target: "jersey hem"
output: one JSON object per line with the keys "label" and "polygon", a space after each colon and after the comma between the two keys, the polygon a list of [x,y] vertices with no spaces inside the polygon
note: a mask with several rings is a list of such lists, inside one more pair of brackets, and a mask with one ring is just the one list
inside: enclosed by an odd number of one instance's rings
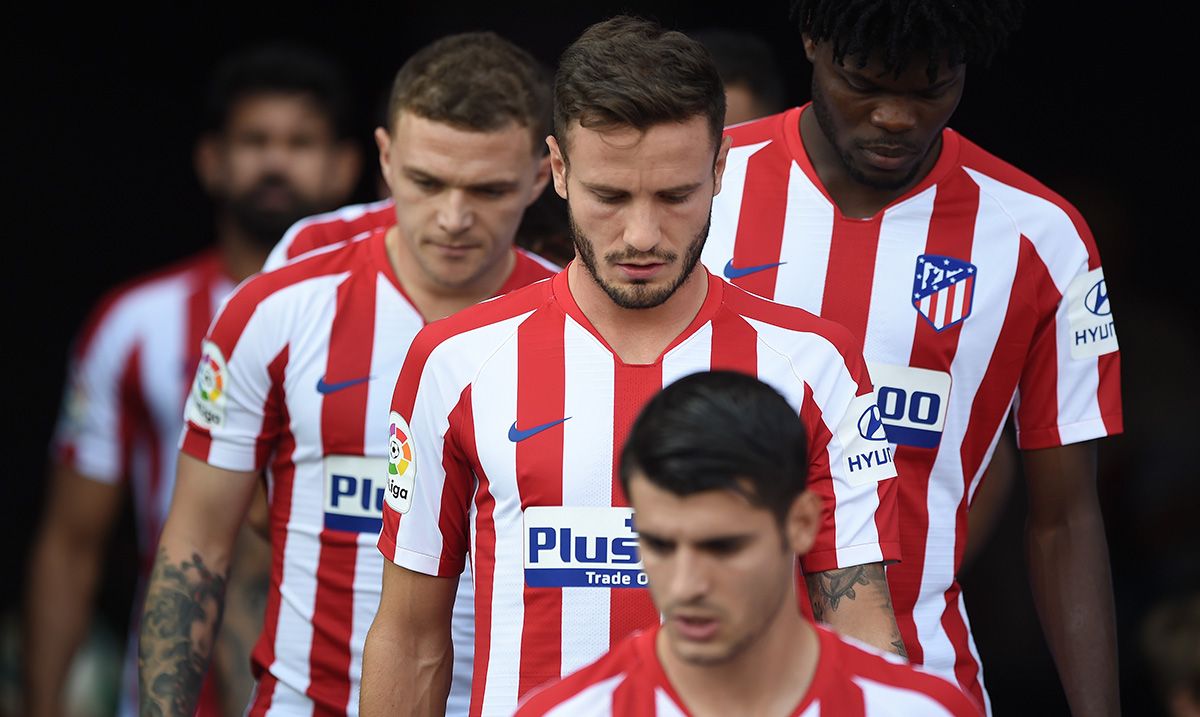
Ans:
{"label": "jersey hem", "polygon": [[899,562],[901,554],[900,542],[886,541],[811,552],[801,557],[801,566],[806,574],[839,569],[877,562]]}

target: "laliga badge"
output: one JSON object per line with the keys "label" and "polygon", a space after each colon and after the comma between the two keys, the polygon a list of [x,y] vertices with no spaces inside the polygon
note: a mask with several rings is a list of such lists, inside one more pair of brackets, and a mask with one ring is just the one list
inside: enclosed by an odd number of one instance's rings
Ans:
{"label": "laliga badge", "polygon": [[387,487],[385,493],[385,503],[394,510],[402,514],[407,513],[411,507],[416,470],[413,456],[411,430],[399,412],[391,411],[388,446]]}
{"label": "laliga badge", "polygon": [[226,360],[220,348],[214,342],[206,339],[202,345],[202,354],[187,404],[185,419],[202,428],[209,429],[221,427],[225,420],[228,384],[228,370]]}

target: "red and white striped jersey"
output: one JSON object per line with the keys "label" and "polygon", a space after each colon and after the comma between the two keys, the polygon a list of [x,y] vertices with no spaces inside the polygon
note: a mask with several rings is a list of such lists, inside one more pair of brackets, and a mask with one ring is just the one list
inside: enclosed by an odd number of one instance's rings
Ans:
{"label": "red and white striped jersey", "polygon": [[[809,689],[790,715],[794,717],[938,717],[979,717],[981,709],[953,683],[902,662],[898,657],[884,654],[860,643],[852,644],[826,628],[818,627],[819,651],[818,662]],[[519,717],[687,717],[691,714],[666,675],[656,651],[658,625],[626,639],[606,656],[567,678],[531,694],[515,713]]]}
{"label": "red and white striped jersey", "polygon": [[859,341],[868,362],[889,440],[897,446],[903,562],[889,567],[888,578],[900,627],[911,658],[958,682],[986,705],[981,673],[956,577],[965,544],[968,507],[1013,405],[1021,449],[1059,446],[1120,432],[1119,357],[1104,277],[1092,234],[1076,209],[1039,183],[946,128],[940,157],[926,178],[871,219],[844,218],[816,175],[800,139],[799,122],[802,107],[726,130],[734,137],[702,261],[738,286],[781,303],[798,306],[846,326]]}
{"label": "red and white striped jersey", "polygon": [[[396,379],[412,339],[425,323],[395,278],[385,247],[385,229],[339,248],[309,256],[249,280],[234,292],[211,326],[188,404],[181,450],[216,467],[236,471],[266,471],[273,560],[263,633],[252,655],[260,681],[249,714],[356,714],[363,642],[378,605],[383,566],[375,550],[386,478],[388,437],[383,429]],[[520,254],[503,292],[551,275],[543,264]],[[465,713],[470,661],[457,676],[459,711]],[[458,617],[469,649],[469,596]]]}
{"label": "red and white striped jersey", "polygon": [[[136,521],[141,582],[144,587],[173,492],[176,445],[181,427],[184,402],[199,353],[200,342],[215,309],[233,287],[215,252],[208,251],[112,291],[96,308],[74,344],[63,405],[54,437],[56,460],[88,478],[110,484],[128,481]],[[137,628],[141,612],[142,588],[138,588],[123,674],[120,715],[136,713]]]}
{"label": "red and white striped jersey", "polygon": [[336,210],[311,216],[301,220],[288,229],[270,253],[264,264],[263,271],[271,271],[299,256],[315,250],[340,244],[352,239],[368,235],[380,228],[389,228],[396,223],[395,204],[391,198],[370,203],[349,205]]}
{"label": "red and white striped jersey", "polygon": [[389,477],[380,550],[398,565],[430,575],[458,576],[470,552],[475,590],[475,662],[471,714],[511,714],[521,696],[600,657],[619,639],[659,621],[641,572],[631,511],[620,487],[617,465],[622,444],[641,407],[661,388],[686,375],[711,369],[737,370],[769,382],[796,408],[806,427],[810,446],[810,487],[824,498],[823,528],[812,551],[802,559],[805,571],[819,571],[898,558],[892,464],[865,366],[844,329],[797,309],[773,304],[708,276],[708,294],[695,319],[651,365],[623,364],[577,307],[564,270],[553,279],[474,307],[422,331],[408,356],[393,398]]}

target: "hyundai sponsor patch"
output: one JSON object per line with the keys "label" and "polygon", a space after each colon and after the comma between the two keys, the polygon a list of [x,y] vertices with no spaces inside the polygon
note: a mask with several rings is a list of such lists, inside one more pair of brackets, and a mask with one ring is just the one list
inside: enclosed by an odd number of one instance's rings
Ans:
{"label": "hyundai sponsor patch", "polygon": [[1106,282],[1101,267],[1075,277],[1068,287],[1064,299],[1067,303],[1067,315],[1069,327],[1067,339],[1072,358],[1077,359],[1092,358],[1117,351],[1118,346]]}
{"label": "hyundai sponsor patch", "polygon": [[928,254],[917,256],[912,296],[912,304],[934,329],[940,332],[966,319],[971,314],[977,269],[975,265],[957,258]]}
{"label": "hyundai sponsor patch", "polygon": [[363,533],[379,533],[382,526],[382,510],[387,483],[388,460],[378,457],[331,455],[324,458],[325,475],[324,496],[324,525],[326,529]]}
{"label": "hyundai sponsor patch", "polygon": [[889,439],[892,443],[923,448],[934,448],[939,444],[945,424],[952,379],[948,372],[874,362],[868,362],[868,369],[876,391],[879,413]]}
{"label": "hyundai sponsor patch", "polygon": [[633,521],[633,509],[620,507],[563,507],[533,506],[525,509],[523,514],[525,583],[531,587],[550,587],[636,588],[646,586]]}
{"label": "hyundai sponsor patch", "polygon": [[856,486],[879,481],[895,476],[891,446],[888,441],[880,411],[872,394],[865,394],[855,398],[851,403],[837,431],[843,450],[844,474],[850,484]]}

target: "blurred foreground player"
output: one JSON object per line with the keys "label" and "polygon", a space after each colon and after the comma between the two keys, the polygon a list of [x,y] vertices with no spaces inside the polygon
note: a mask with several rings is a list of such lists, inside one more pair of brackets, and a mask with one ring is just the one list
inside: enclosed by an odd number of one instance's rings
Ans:
{"label": "blurred foreground player", "polygon": [[538,691],[516,713],[525,717],[544,715],[647,717],[697,715],[801,715],[812,717],[979,715],[981,711],[955,684],[901,663],[900,658],[840,639],[834,632],[805,620],[797,608],[795,558],[812,549],[819,527],[822,499],[806,488],[808,468],[805,427],[782,396],[756,379],[730,371],[690,375],[666,388],[645,407],[631,431],[620,461],[620,478],[634,512],[640,550],[651,595],[664,620],[619,643],[609,654],[559,683]]}
{"label": "blurred foreground player", "polygon": [[1078,714],[1114,714],[1118,710],[1115,626],[1108,554],[1097,495],[1095,439],[1122,431],[1118,349],[1108,292],[1095,241],[1085,221],[1070,204],[1024,173],[983,150],[946,126],[962,95],[968,64],[989,61],[1019,19],[1019,3],[996,0],[802,1],[794,5],[807,57],[813,65],[812,104],[733,128],[725,190],[714,205],[712,235],[702,260],[738,286],[784,304],[799,306],[848,327],[863,347],[899,472],[903,562],[887,569],[898,619],[911,660],[957,681],[983,704],[987,695],[956,575],[966,546],[968,509],[1012,408],[1028,483],[1027,553],[1033,597],[1072,710]]}
{"label": "blurred foreground player", "polygon": [[[201,183],[216,205],[216,247],[116,290],[96,308],[75,344],[63,412],[57,428],[54,476],[47,511],[36,540],[28,586],[25,654],[28,715],[60,715],[63,683],[74,652],[85,635],[108,534],[116,519],[125,486],[132,491],[143,579],[147,576],[174,485],[176,452],[184,400],[206,328],[216,308],[237,282],[257,271],[270,248],[295,219],[344,201],[355,181],[359,164],[354,148],[343,140],[348,102],[339,72],[323,59],[295,49],[276,47],[253,50],[228,60],[216,74],[209,99],[210,129],[196,147],[196,167]],[[120,714],[132,714],[136,706],[136,618],[128,648]],[[239,600],[230,604],[231,627],[261,621],[261,608]],[[232,650],[227,676],[248,672],[247,660],[237,658],[237,645],[253,639],[254,626],[249,637],[232,634],[221,642]],[[249,690],[227,682],[222,687],[233,702]],[[140,615],[140,591],[134,614]]]}
{"label": "blurred foreground player", "polygon": [[659,620],[639,571],[631,514],[615,470],[620,449],[639,409],[664,386],[694,371],[723,368],[760,376],[786,395],[808,430],[812,483],[822,502],[821,530],[804,566],[835,581],[847,571],[866,577],[833,617],[849,631],[886,648],[898,639],[881,561],[897,559],[893,472],[865,367],[845,330],[800,310],[779,306],[730,286],[697,266],[724,163],[724,92],[704,47],[682,34],[633,18],[619,18],[590,27],[563,55],[555,81],[555,136],[548,139],[556,191],[568,202],[577,259],[552,279],[469,309],[424,330],[413,344],[393,396],[391,464],[380,547],[386,558],[380,607],[364,653],[362,712],[369,714],[441,714],[449,682],[451,602],[469,554],[475,587],[475,661],[471,714],[509,715],[522,695],[597,658],[622,638]]}
{"label": "blurred foreground player", "polygon": [[[549,78],[528,54],[490,32],[447,36],[414,54],[399,71],[394,85],[387,128],[380,130],[380,164],[396,202],[396,224],[329,251],[315,253],[243,283],[219,312],[203,344],[203,356],[187,406],[177,490],[156,556],[140,637],[140,682],[143,710],[189,716],[199,691],[196,676],[208,661],[211,638],[219,623],[233,539],[253,493],[256,474],[266,470],[273,560],[264,628],[253,655],[258,686],[248,714],[356,714],[363,639],[379,602],[381,561],[375,549],[388,470],[386,420],[392,389],[412,339],[423,325],[479,301],[551,275],[551,269],[536,258],[513,249],[513,237],[521,216],[549,180],[549,163],[540,148],[549,128]],[[459,696],[450,711],[463,713],[470,663],[458,674]],[[469,596],[462,602],[469,631]]]}

